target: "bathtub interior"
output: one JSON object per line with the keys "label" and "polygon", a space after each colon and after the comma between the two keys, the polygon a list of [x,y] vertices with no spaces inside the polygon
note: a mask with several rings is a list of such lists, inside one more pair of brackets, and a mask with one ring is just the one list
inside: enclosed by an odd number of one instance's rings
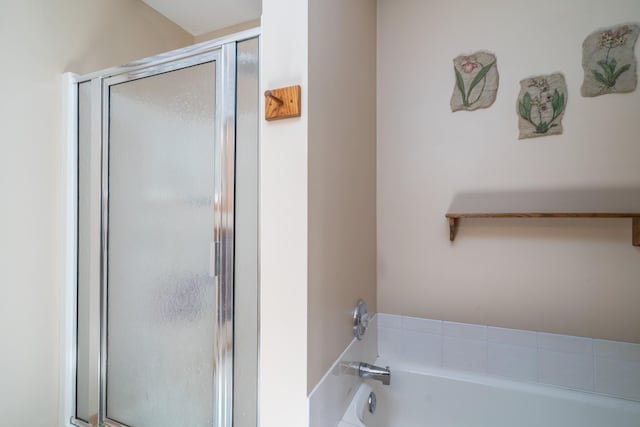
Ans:
{"label": "bathtub interior", "polygon": [[367,427],[367,418],[366,414],[368,414],[368,401],[370,393],[373,392],[373,388],[366,382],[360,385],[347,409],[343,418],[337,427]]}
{"label": "bathtub interior", "polygon": [[[536,384],[529,384],[443,370],[425,371],[394,370],[392,364],[392,377],[390,387],[367,381],[360,386],[339,427],[422,427],[427,426],[450,427],[540,427],[640,427],[640,402],[632,401]],[[373,414],[369,414],[367,401],[371,390],[377,395],[377,411]]]}

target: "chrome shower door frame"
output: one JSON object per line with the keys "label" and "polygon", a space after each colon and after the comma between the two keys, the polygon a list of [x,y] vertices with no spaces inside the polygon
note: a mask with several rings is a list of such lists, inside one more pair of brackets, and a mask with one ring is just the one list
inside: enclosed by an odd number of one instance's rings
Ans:
{"label": "chrome shower door frame", "polygon": [[[233,420],[233,325],[234,301],[233,293],[234,279],[235,154],[236,94],[236,62],[237,42],[258,36],[259,30],[249,30],[230,37],[202,43],[88,75],[71,77],[75,99],[79,83],[91,82],[91,146],[100,147],[101,201],[100,236],[100,320],[99,384],[90,385],[99,388],[98,425],[109,427],[128,427],[108,418],[106,410],[107,330],[108,245],[109,225],[109,86],[213,61],[216,63],[215,84],[216,89],[215,146],[214,170],[215,180],[214,209],[215,277],[217,304],[215,319],[214,380],[214,427],[231,427]],[[74,300],[72,314],[67,314],[67,329],[73,331],[66,354],[67,365],[65,371],[66,382],[75,381],[77,373],[77,338],[74,334],[77,329],[77,279],[72,271],[69,275],[69,301]],[[75,404],[66,404],[65,417],[73,426],[90,427],[86,422],[75,418],[76,411]],[[67,399],[76,403],[75,382],[65,388]],[[77,136],[68,138],[75,148],[70,148],[71,158],[77,147]],[[72,175],[77,174],[77,164],[68,172]],[[69,184],[71,191],[77,192],[76,184]],[[77,241],[77,225],[73,230],[73,238]],[[77,213],[77,200],[71,210]]]}
{"label": "chrome shower door frame", "polygon": [[230,257],[233,266],[233,197],[235,126],[235,42],[210,51],[168,61],[164,63],[115,75],[102,80],[103,121],[102,126],[102,154],[101,287],[101,319],[100,404],[99,419],[105,427],[129,427],[107,417],[107,384],[108,332],[107,305],[108,295],[109,175],[109,152],[110,136],[109,132],[110,86],[115,85],[210,62],[216,62],[215,84],[216,90],[215,110],[215,152],[214,179],[215,183],[214,208],[215,273],[217,308],[215,330],[216,359],[213,363],[215,371],[214,381],[215,397],[214,411],[215,425],[221,427],[232,426],[226,421],[232,411],[232,370],[228,366],[233,364],[233,335],[227,331],[233,331],[233,268],[229,271],[226,260]]}

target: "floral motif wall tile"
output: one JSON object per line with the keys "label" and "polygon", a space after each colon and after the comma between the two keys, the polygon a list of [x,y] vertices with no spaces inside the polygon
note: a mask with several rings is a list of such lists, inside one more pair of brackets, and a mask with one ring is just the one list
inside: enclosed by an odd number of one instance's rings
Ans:
{"label": "floral motif wall tile", "polygon": [[592,97],[617,92],[630,92],[636,89],[637,83],[636,70],[637,66],[634,49],[640,30],[638,25],[628,24],[599,30],[589,35],[583,42],[583,58],[582,63],[584,71],[584,81],[580,91],[584,97]]}
{"label": "floral motif wall tile", "polygon": [[496,56],[487,52],[480,51],[468,56],[459,56],[454,59],[455,84],[450,104],[453,112],[461,110],[465,110],[470,111],[491,106],[495,100],[498,88],[499,78],[497,68]]}
{"label": "floral motif wall tile", "polygon": [[525,79],[520,82],[521,88],[518,98],[517,109],[519,120],[519,139],[536,137],[563,133],[562,122],[567,101],[567,87],[563,74],[555,74],[538,76]]}

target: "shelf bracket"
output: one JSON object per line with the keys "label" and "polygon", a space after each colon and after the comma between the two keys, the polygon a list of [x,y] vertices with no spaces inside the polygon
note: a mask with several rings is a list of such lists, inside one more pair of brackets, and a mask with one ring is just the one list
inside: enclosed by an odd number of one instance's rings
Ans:
{"label": "shelf bracket", "polygon": [[450,241],[453,242],[457,233],[458,224],[459,220],[458,218],[448,217],[449,222],[450,236]]}
{"label": "shelf bracket", "polygon": [[640,217],[633,217],[632,220],[632,239],[633,246],[640,247]]}

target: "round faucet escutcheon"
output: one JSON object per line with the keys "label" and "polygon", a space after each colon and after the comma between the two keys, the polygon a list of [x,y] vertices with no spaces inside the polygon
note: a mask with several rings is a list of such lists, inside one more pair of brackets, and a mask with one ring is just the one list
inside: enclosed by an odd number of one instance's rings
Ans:
{"label": "round faucet escutcheon", "polygon": [[368,399],[368,409],[371,414],[374,414],[376,410],[377,404],[377,398],[375,393],[374,392],[370,392]]}

